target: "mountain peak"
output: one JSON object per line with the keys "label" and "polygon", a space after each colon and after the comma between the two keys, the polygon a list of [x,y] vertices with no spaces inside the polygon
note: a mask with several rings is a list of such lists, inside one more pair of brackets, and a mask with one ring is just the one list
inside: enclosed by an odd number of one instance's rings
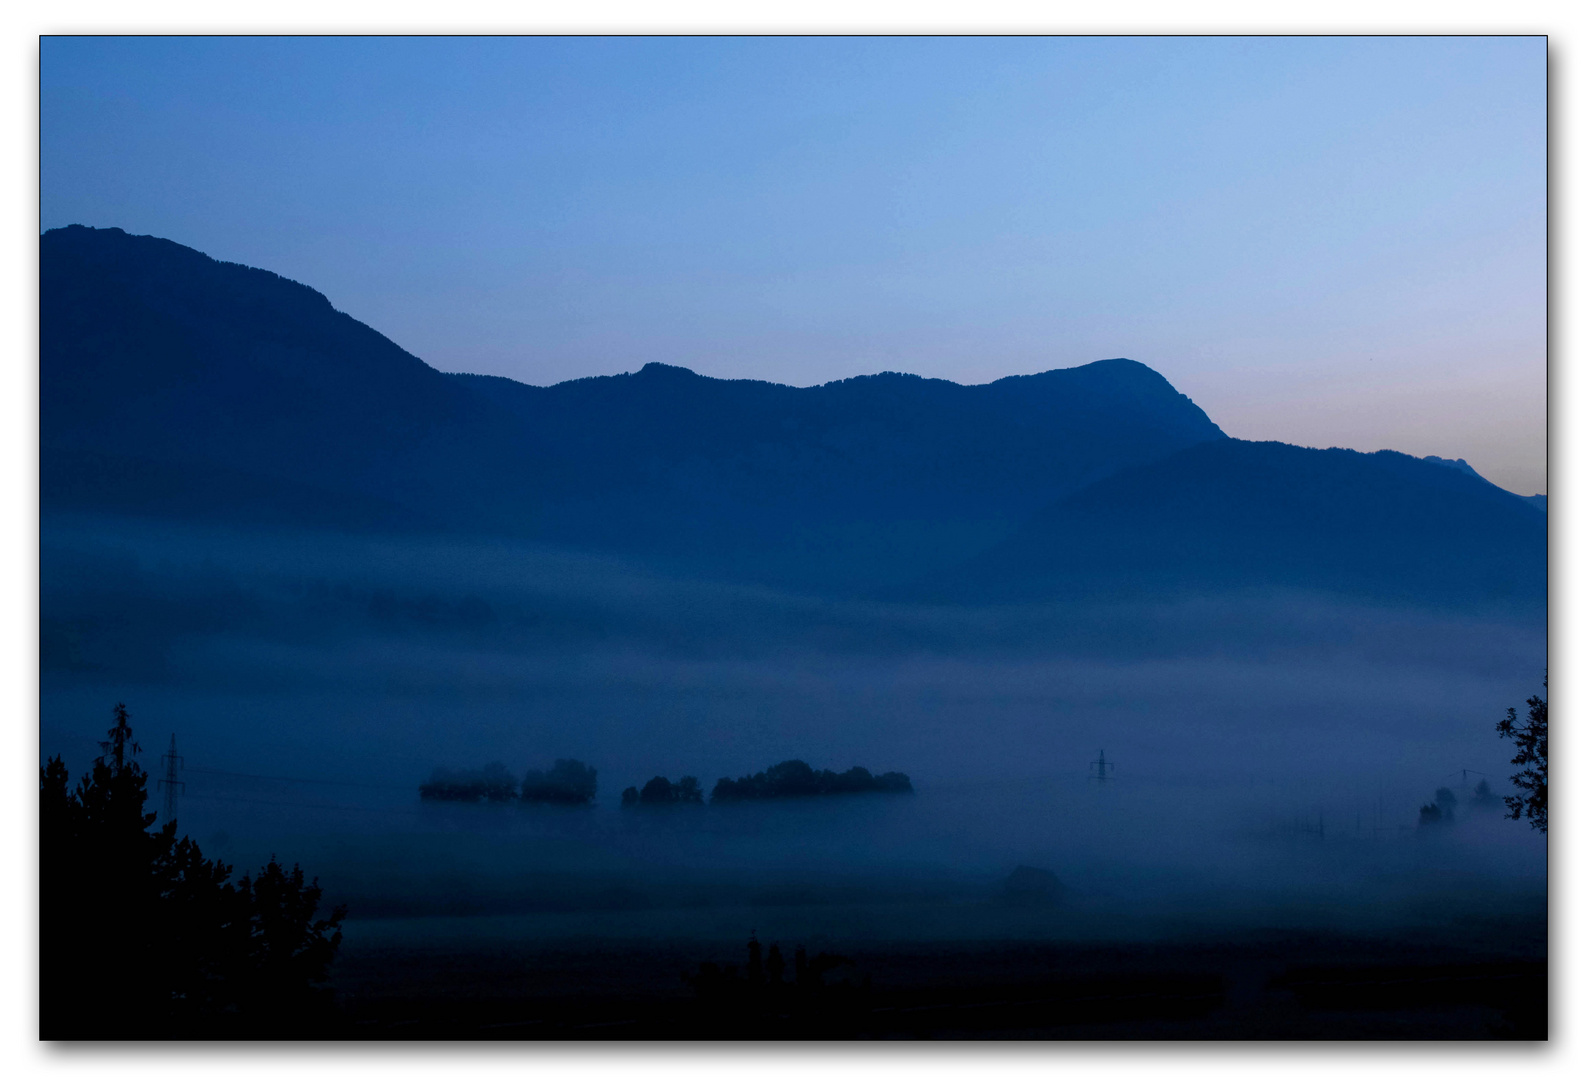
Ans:
{"label": "mountain peak", "polygon": [[278,308],[284,304],[336,311],[327,297],[311,287],[268,270],[218,259],[174,241],[150,235],[131,234],[118,227],[96,227],[74,224],[45,231],[41,236],[41,273],[64,271],[79,279],[96,275],[102,284],[114,282],[124,288],[148,288],[151,278],[181,281],[189,290],[207,287],[211,295],[199,302],[264,302]]}
{"label": "mountain peak", "polygon": [[650,378],[666,377],[671,378],[701,378],[705,377],[685,367],[652,361],[645,364],[635,375]]}
{"label": "mountain peak", "polygon": [[1448,459],[1433,455],[1427,455],[1419,460],[1456,470],[1524,500],[1530,505],[1545,512],[1546,508],[1545,496],[1538,495],[1524,496],[1500,487],[1481,475],[1463,458]]}
{"label": "mountain peak", "polygon": [[1464,458],[1448,459],[1433,455],[1427,455],[1420,460],[1453,468],[1484,480]]}

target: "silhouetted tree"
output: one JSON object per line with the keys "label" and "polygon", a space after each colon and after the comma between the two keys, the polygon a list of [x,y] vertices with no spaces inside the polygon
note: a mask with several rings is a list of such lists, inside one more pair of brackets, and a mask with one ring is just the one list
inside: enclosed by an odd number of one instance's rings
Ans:
{"label": "silhouetted tree", "polygon": [[647,804],[667,804],[674,801],[673,786],[665,777],[657,776],[646,783],[639,793],[639,802]]}
{"label": "silhouetted tree", "polygon": [[124,703],[118,702],[113,709],[115,724],[108,734],[108,739],[99,743],[102,755],[111,757],[117,772],[125,768],[128,758],[141,752],[141,747],[133,740],[127,710]]}
{"label": "silhouetted tree", "polygon": [[1486,779],[1482,779],[1475,788],[1470,801],[1471,808],[1485,812],[1495,809],[1503,803],[1492,791]]}
{"label": "silhouetted tree", "polygon": [[147,833],[156,815],[144,812],[147,776],[135,760],[139,748],[133,739],[125,705],[116,703],[113,724],[88,774],[70,791],[66,767],[57,756],[41,771],[40,898],[41,999],[54,1005],[54,1018],[41,1008],[41,1023],[61,1017],[68,1003],[82,1016],[105,1014],[135,1027],[148,1025],[150,1001],[139,993],[141,974],[157,964],[151,933],[157,920],[158,884],[154,869],[172,840],[172,830]]}
{"label": "silhouetted tree", "polygon": [[[1515,708],[1508,709],[1506,718],[1497,724],[1499,735],[1516,743],[1517,752],[1510,762],[1523,768],[1511,777],[1511,781],[1520,791],[1519,795],[1503,797],[1511,818],[1518,820],[1523,817],[1544,834],[1547,830],[1547,760],[1548,756],[1547,725],[1547,699],[1534,696],[1527,699],[1528,715],[1524,723],[1519,722]],[[1544,676],[1544,690],[1548,682]]]}
{"label": "silhouetted tree", "polygon": [[655,776],[640,789],[631,787],[623,791],[622,804],[626,807],[641,805],[649,806],[683,804],[699,804],[703,802],[703,794],[697,777],[683,776],[675,785],[663,776]]}
{"label": "silhouetted tree", "polygon": [[342,938],[339,926],[346,909],[338,906],[329,918],[315,919],[323,893],[316,880],[307,884],[302,869],[295,864],[289,872],[273,856],[255,877],[242,877],[237,887],[239,893],[249,897],[249,952],[247,958],[252,972],[244,987],[255,1008],[266,1003],[273,1010],[305,1011],[328,998],[328,990],[323,984]]}
{"label": "silhouetted tree", "polygon": [[1454,819],[1454,814],[1458,804],[1458,800],[1452,790],[1446,787],[1439,787],[1434,794],[1434,800],[1440,811],[1443,820],[1451,823]]}

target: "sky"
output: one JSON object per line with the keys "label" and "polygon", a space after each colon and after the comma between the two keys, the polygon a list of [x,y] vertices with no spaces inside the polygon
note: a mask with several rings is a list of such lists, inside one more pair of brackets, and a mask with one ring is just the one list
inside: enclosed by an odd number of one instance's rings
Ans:
{"label": "sky", "polygon": [[1123,355],[1153,366],[1235,437],[1465,458],[1488,479],[1523,494],[1546,491],[1547,315],[1547,50],[1544,38],[491,38],[160,38],[44,38],[41,47],[41,228],[78,223],[153,234],[304,282],[436,367],[548,383],[667,362],[708,374],[806,385],[887,369],[974,383]]}

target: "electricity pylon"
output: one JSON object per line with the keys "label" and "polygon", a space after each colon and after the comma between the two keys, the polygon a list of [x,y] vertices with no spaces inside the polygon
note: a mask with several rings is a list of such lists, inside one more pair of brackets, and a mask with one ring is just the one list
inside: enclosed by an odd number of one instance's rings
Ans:
{"label": "electricity pylon", "polygon": [[164,805],[164,822],[170,822],[176,820],[178,803],[178,792],[185,788],[185,783],[177,779],[178,769],[184,765],[183,758],[177,754],[176,739],[172,733],[169,751],[161,757],[161,761],[164,771],[164,777],[159,782],[158,787],[165,792]]}
{"label": "electricity pylon", "polygon": [[1116,765],[1106,761],[1104,750],[1101,750],[1097,760],[1090,763],[1089,777],[1103,781],[1109,778],[1109,770],[1115,771]]}

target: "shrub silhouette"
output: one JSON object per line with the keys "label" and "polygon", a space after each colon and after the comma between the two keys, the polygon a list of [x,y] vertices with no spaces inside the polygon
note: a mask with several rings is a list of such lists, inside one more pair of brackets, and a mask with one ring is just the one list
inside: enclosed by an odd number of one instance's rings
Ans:
{"label": "shrub silhouette", "polygon": [[324,979],[341,941],[342,906],[325,918],[316,918],[322,893],[295,865],[289,872],[273,857],[257,874],[231,882],[231,866],[206,858],[190,838],[177,839],[175,821],[149,832],[155,815],[145,812],[147,775],[137,762],[125,705],[118,704],[105,751],[72,791],[65,763],[55,756],[41,770],[40,869],[40,1033],[42,1038],[141,1038],[204,1034],[314,1034],[329,1016],[331,1001]]}
{"label": "shrub silhouette", "polygon": [[558,759],[549,771],[529,770],[523,780],[521,797],[523,801],[577,805],[592,802],[597,790],[596,770],[574,759]]}
{"label": "shrub silhouette", "polygon": [[622,806],[688,804],[699,804],[703,802],[703,792],[697,778],[685,775],[674,785],[666,777],[656,776],[646,783],[642,789],[631,787],[623,791]]}
{"label": "shrub silhouette", "polygon": [[802,760],[793,759],[772,766],[763,772],[733,780],[722,777],[713,788],[711,802],[724,802],[828,795],[870,793],[913,793],[912,785],[907,775],[897,772],[888,772],[876,777],[863,767],[856,766],[840,774],[827,770],[816,771]]}
{"label": "shrub silhouette", "polygon": [[1020,907],[1039,907],[1052,906],[1062,903],[1068,891],[1061,881],[1049,871],[1021,864],[1004,880],[1001,892],[1001,900],[1007,904]]}
{"label": "shrub silhouette", "polygon": [[1491,789],[1487,780],[1483,779],[1477,785],[1472,795],[1470,802],[1472,809],[1485,812],[1496,810],[1504,804]]}

